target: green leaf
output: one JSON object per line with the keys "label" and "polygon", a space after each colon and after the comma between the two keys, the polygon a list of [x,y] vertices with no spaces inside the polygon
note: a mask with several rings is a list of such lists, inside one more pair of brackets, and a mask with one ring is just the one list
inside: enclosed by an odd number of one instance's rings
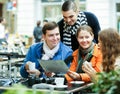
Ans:
{"label": "green leaf", "polygon": [[96,92],[100,94],[118,94],[120,91],[119,86],[120,88],[120,70],[114,71],[114,70],[108,73],[105,72],[97,73],[98,77],[98,82],[94,84],[92,88],[93,92]]}

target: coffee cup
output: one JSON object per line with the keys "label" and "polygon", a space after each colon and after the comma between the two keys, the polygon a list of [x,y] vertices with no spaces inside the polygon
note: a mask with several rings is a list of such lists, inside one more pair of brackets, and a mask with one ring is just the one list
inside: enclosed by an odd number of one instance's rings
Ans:
{"label": "coffee cup", "polygon": [[64,85],[64,78],[62,77],[56,77],[55,80],[55,84],[61,86],[59,85]]}
{"label": "coffee cup", "polygon": [[35,70],[35,63],[31,63],[33,62],[29,63],[29,70],[32,70],[30,71]]}

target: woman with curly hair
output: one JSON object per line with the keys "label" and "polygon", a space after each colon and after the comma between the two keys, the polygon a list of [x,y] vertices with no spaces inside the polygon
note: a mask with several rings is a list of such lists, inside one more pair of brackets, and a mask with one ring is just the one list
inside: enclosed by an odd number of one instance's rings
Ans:
{"label": "woman with curly hair", "polygon": [[[102,54],[103,61],[102,62],[102,70],[105,72],[110,72],[112,70],[116,70],[120,69],[120,36],[116,29],[112,28],[108,28],[106,29],[105,29],[99,32],[98,38],[99,42],[98,44],[101,50]],[[88,62],[86,62],[82,67],[82,68],[84,71],[85,72],[93,79],[95,79],[96,73],[96,72]]]}
{"label": "woman with curly hair", "polygon": [[109,29],[106,29],[101,32],[100,31],[99,38],[99,42],[103,56],[103,64],[102,62],[103,67],[103,71],[107,72],[111,72],[109,71],[117,69],[120,67],[120,36],[116,30],[112,28],[107,28]]}

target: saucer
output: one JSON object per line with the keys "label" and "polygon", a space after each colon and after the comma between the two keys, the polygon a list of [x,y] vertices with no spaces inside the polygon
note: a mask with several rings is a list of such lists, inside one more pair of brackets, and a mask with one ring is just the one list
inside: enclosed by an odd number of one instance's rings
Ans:
{"label": "saucer", "polygon": [[74,81],[70,82],[73,86],[79,86],[85,83],[84,81]]}
{"label": "saucer", "polygon": [[69,86],[65,85],[55,85],[54,88],[67,88]]}

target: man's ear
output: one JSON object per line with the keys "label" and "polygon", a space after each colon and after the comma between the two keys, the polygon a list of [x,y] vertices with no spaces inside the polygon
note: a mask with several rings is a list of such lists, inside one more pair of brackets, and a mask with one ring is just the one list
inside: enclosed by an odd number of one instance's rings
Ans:
{"label": "man's ear", "polygon": [[46,35],[42,34],[42,37],[45,41],[45,36]]}

